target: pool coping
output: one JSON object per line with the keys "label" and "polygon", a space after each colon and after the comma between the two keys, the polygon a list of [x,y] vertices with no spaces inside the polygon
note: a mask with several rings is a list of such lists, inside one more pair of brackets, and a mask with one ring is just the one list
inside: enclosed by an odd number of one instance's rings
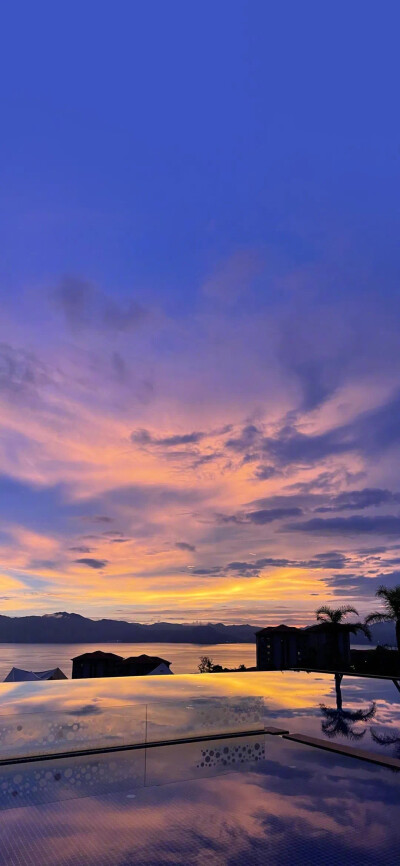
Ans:
{"label": "pool coping", "polygon": [[142,750],[201,742],[206,742],[238,738],[247,736],[278,736],[283,739],[355,759],[360,760],[391,769],[395,771],[400,771],[400,759],[384,756],[368,751],[300,733],[292,733],[286,728],[271,726],[266,727],[233,732],[174,738],[168,740],[152,741],[130,744],[43,754],[37,755],[0,759],[0,767],[67,759]]}

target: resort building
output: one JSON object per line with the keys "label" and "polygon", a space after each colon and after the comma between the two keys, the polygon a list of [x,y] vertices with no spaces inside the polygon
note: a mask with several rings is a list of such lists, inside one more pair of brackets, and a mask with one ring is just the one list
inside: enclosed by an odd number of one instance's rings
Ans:
{"label": "resort building", "polygon": [[304,628],[293,627],[282,624],[275,627],[266,627],[256,633],[257,670],[281,670],[299,667],[306,667],[320,669],[333,669],[339,665],[345,669],[350,666],[350,637],[349,630],[344,626],[333,629],[330,624],[321,623]]}
{"label": "resort building", "polygon": [[118,655],[101,651],[94,651],[85,653],[72,659],[73,664],[72,671],[72,678],[115,677],[126,676],[171,675],[174,673],[170,670],[171,662],[159,657],[151,657],[144,654],[137,657],[124,658]]}
{"label": "resort building", "polygon": [[134,676],[157,675],[172,675],[173,673],[170,669],[171,662],[158,657],[151,657],[144,654],[137,657],[131,657],[123,659],[121,663],[117,665],[117,676]]}

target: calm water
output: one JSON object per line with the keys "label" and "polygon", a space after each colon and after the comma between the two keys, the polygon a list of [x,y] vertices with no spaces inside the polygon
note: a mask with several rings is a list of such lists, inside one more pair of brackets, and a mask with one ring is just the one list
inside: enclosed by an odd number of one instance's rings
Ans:
{"label": "calm water", "polygon": [[132,677],[16,683],[0,683],[0,755],[30,754],[32,749],[65,748],[66,739],[69,745],[94,744],[99,748],[105,744],[117,745],[128,740],[142,743],[145,727],[147,739],[161,740],[200,732],[204,734],[241,729],[256,730],[255,717],[261,714],[263,723],[310,736],[325,737],[346,745],[357,745],[368,751],[378,751],[390,757],[400,758],[400,683],[385,679],[345,676],[337,683],[333,674],[270,671],[247,673],[223,673],[216,675],[183,674],[170,677]]}
{"label": "calm water", "polygon": [[200,657],[206,655],[212,658],[214,662],[232,668],[243,664],[248,668],[256,665],[256,649],[253,643],[207,645],[163,643],[123,643],[83,644],[0,644],[0,680],[2,682],[13,666],[28,670],[40,671],[60,667],[67,677],[71,677],[72,667],[71,659],[75,656],[98,649],[118,654],[124,657],[136,656],[142,653],[159,656],[171,662],[171,669],[176,674],[196,673]]}
{"label": "calm water", "polygon": [[199,866],[301,866],[320,864],[327,866],[398,866],[400,843],[398,775],[386,769],[272,737],[244,737],[234,740],[184,744],[150,749],[144,762],[144,750],[123,752],[113,756],[79,757],[46,762],[3,770],[0,798],[5,802],[0,821],[0,866],[129,866],[186,866],[190,863]]}

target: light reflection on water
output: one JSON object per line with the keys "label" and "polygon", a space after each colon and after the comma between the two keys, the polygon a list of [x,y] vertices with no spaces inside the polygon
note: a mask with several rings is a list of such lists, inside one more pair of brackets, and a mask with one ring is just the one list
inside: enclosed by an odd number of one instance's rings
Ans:
{"label": "light reflection on water", "polygon": [[60,667],[67,677],[71,677],[72,667],[71,659],[75,656],[98,649],[125,657],[136,656],[144,653],[151,656],[160,656],[171,662],[171,668],[175,674],[197,673],[200,657],[206,655],[223,667],[234,668],[242,664],[249,668],[256,665],[256,643],[220,644],[214,645],[163,643],[115,643],[92,644],[79,643],[73,644],[0,644],[0,681],[2,681],[13,667],[37,671]]}
{"label": "light reflection on water", "polygon": [[[329,865],[350,863],[354,866],[397,866],[400,841],[398,776],[380,767],[270,737],[259,761],[255,762],[257,740],[245,744],[250,751],[247,761],[234,768],[216,765],[209,772],[201,764],[201,743],[156,749],[148,757],[146,776],[143,764],[131,767],[131,786],[128,779],[118,783],[119,790],[105,794],[103,781],[91,786],[96,764],[91,769],[79,763],[65,771],[70,780],[74,772],[77,792],[71,792],[72,798],[19,808],[10,808],[2,812],[0,827],[0,862],[1,866],[90,866],[127,866],[134,863],[143,866],[186,866],[191,863],[201,866],[307,866],[318,863]],[[112,770],[116,777],[123,769],[116,766]],[[38,796],[46,798],[46,785]],[[64,785],[54,779],[53,786]],[[40,780],[33,783],[41,790]]]}
{"label": "light reflection on water", "polygon": [[[137,725],[138,713],[141,719],[147,706],[149,720],[155,719],[163,728],[164,736],[173,738],[178,716],[194,705],[190,717],[193,721],[206,701],[210,719],[215,708],[231,703],[233,708],[248,698],[263,699],[264,724],[287,728],[291,732],[325,737],[349,745],[349,740],[356,740],[363,749],[381,751],[390,756],[398,755],[398,739],[400,735],[400,693],[391,680],[344,676],[338,684],[332,674],[310,674],[286,671],[203,675],[186,675],[170,677],[135,677],[31,683],[10,683],[0,685],[0,729],[11,716],[19,717],[27,713],[43,714],[46,719],[58,714],[96,719],[96,736],[101,736],[103,725],[112,728],[112,716],[124,719],[124,731],[129,725],[128,718]],[[109,737],[113,732],[107,728]]]}

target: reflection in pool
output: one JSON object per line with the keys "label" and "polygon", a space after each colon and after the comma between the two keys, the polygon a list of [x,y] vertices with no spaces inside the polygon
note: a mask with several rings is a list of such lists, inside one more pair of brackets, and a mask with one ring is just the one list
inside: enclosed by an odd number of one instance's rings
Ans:
{"label": "reflection in pool", "polygon": [[5,757],[11,741],[15,744],[17,728],[20,753],[28,747],[32,731],[36,731],[39,739],[46,727],[43,751],[62,750],[65,746],[63,738],[72,743],[74,732],[84,748],[168,738],[199,733],[203,735],[234,730],[257,729],[265,724],[285,728],[292,732],[332,739],[345,745],[350,740],[362,740],[363,749],[379,751],[388,755],[395,755],[398,744],[396,739],[400,725],[400,693],[398,684],[393,680],[288,671],[282,672],[267,672],[199,675],[184,675],[167,678],[159,677],[135,677],[31,683],[10,683],[0,685],[0,753]]}
{"label": "reflection in pool", "polygon": [[[147,758],[146,779],[148,787],[143,786],[143,769],[130,752],[134,764],[112,768],[115,775],[126,773],[107,794],[103,781],[94,781],[101,767],[88,769],[86,759],[74,758],[74,765],[66,769],[69,778],[75,772],[76,793],[70,798],[37,803],[33,794],[31,805],[2,811],[0,825],[0,866],[157,866],[266,866],[309,866],[320,863],[325,866],[350,863],[354,866],[397,866],[400,843],[399,801],[399,776],[389,770],[340,755],[327,753],[271,736],[265,738],[265,747],[256,739],[243,739],[240,759],[223,765],[221,759],[221,744],[208,742],[205,750],[199,743],[150,749]],[[45,773],[62,773],[63,758]],[[213,751],[213,763],[204,760]],[[61,779],[51,784],[63,786]]]}
{"label": "reflection in pool", "polygon": [[376,701],[371,702],[369,708],[363,709],[347,709],[343,708],[343,701],[341,687],[341,683],[344,675],[337,672],[334,676],[335,683],[336,703],[336,708],[327,707],[322,702],[320,705],[321,712],[324,718],[321,724],[322,733],[329,738],[333,738],[340,735],[348,739],[355,740],[363,739],[366,733],[366,728],[356,727],[356,723],[364,723],[371,720],[376,714]]}

